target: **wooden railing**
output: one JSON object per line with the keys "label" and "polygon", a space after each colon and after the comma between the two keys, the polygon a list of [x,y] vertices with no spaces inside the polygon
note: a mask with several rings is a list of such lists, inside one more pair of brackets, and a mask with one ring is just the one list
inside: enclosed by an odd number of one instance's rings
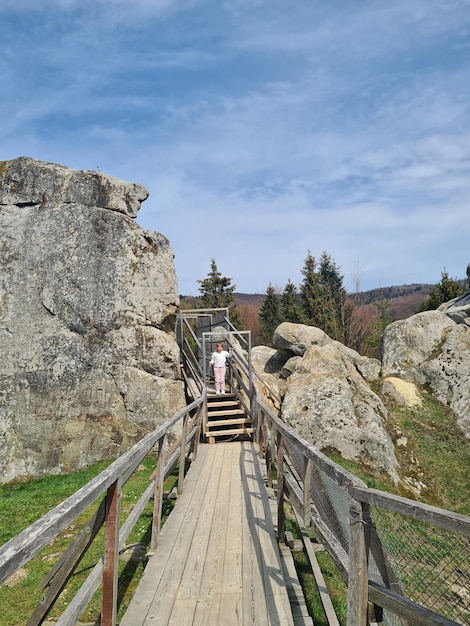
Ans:
{"label": "wooden railing", "polygon": [[[289,500],[295,512],[303,535],[310,531],[324,544],[348,587],[347,612],[347,626],[367,625],[370,621],[382,621],[383,609],[388,613],[384,623],[415,626],[470,624],[470,612],[464,598],[459,608],[452,600],[440,603],[448,607],[451,618],[446,610],[433,610],[426,605],[439,606],[439,600],[430,586],[439,574],[436,570],[443,567],[442,562],[426,568],[428,579],[421,581],[423,592],[418,601],[407,597],[401,587],[399,566],[393,567],[386,549],[380,539],[372,510],[399,515],[420,526],[420,541],[424,544],[426,531],[430,541],[435,542],[438,529],[449,533],[448,554],[452,551],[459,565],[452,564],[450,555],[448,568],[455,570],[464,591],[470,583],[470,517],[445,510],[367,487],[363,482],[331,461],[286,425],[263,401],[257,392],[253,404],[259,438],[260,453],[266,458],[269,485],[272,484],[272,464],[276,467],[277,481],[278,523],[279,540],[284,537],[284,497]],[[408,546],[410,539],[398,530],[395,534],[402,547],[403,559],[407,562],[417,556],[410,556],[413,546]],[[420,562],[426,558],[426,550],[421,549]],[[446,575],[443,571],[442,582],[446,586]],[[452,596],[453,591],[446,588],[445,592]]]}
{"label": "wooden railing", "polygon": [[[427,603],[435,577],[447,593],[450,587],[435,571],[424,570],[423,595],[418,598],[408,592],[399,561],[384,542],[388,522],[381,525],[381,516],[397,517],[418,527],[419,542],[425,542],[427,532],[435,544],[439,532],[448,533],[446,549],[460,560],[457,567],[451,559],[444,574],[456,570],[464,590],[470,586],[470,517],[454,513],[367,487],[365,483],[330,460],[297,434],[279,418],[277,397],[251,369],[243,354],[236,351],[230,367],[230,384],[254,422],[260,456],[265,458],[269,485],[273,484],[272,470],[275,466],[278,510],[278,535],[283,541],[285,532],[284,503],[289,500],[296,515],[313,569],[317,568],[313,552],[308,549],[311,532],[322,542],[347,585],[347,626],[363,626],[372,621],[384,621],[389,626],[447,626],[470,623],[470,614],[463,598],[462,608]],[[102,584],[102,626],[115,626],[117,601],[118,554],[147,503],[154,498],[152,525],[151,549],[156,548],[161,521],[164,478],[179,464],[178,491],[182,491],[186,456],[189,448],[196,456],[206,401],[206,390],[198,381],[201,396],[152,432],[76,493],[0,548],[0,583],[31,559],[99,498],[103,497],[91,519],[47,577],[48,591],[27,625],[40,625],[101,527],[105,526],[105,543],[102,557],[57,622],[58,626],[75,624],[98,587]],[[156,450],[157,464],[151,481],[120,528],[119,504],[121,489],[145,457]],[[392,531],[403,548],[403,562],[418,560],[411,552],[410,537],[400,528]],[[191,356],[184,376],[200,378],[201,370],[197,358]],[[168,434],[180,426],[180,438],[168,450],[165,442]]]}
{"label": "wooden railing", "polygon": [[[116,623],[118,571],[118,556],[120,551],[148,502],[154,498],[151,539],[151,550],[156,548],[161,524],[164,480],[179,463],[178,482],[178,493],[182,492],[186,457],[190,448],[195,458],[200,436],[202,409],[205,397],[204,392],[198,399],[187,406],[148,435],[77,492],[49,512],[0,548],[0,583],[4,581],[22,566],[33,558],[43,547],[49,544],[82,513],[99,498],[104,496],[92,517],[64,554],[43,583],[48,585],[47,592],[28,622],[28,626],[41,624],[100,529],[104,525],[105,535],[103,556],[57,621],[58,626],[75,625],[97,589],[102,583],[102,608],[101,625],[112,626]],[[148,485],[120,528],[120,498],[122,488],[147,455],[156,450],[157,460],[156,469]],[[166,440],[168,433],[175,434],[179,426],[180,435],[172,446],[167,449]]]}

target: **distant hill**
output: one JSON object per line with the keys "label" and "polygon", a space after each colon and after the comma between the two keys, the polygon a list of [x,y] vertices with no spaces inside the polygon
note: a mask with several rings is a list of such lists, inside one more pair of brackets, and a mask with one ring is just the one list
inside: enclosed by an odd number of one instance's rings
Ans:
{"label": "distant hill", "polygon": [[389,308],[388,310],[391,321],[405,319],[419,312],[421,305],[428,299],[431,291],[436,285],[429,284],[411,284],[379,288],[359,293],[358,298],[359,302],[366,305],[372,305],[382,300],[389,302]]}
{"label": "distant hill", "polygon": [[261,308],[265,298],[265,294],[252,294],[238,293],[234,293],[234,296],[238,305],[242,305],[246,304],[251,306],[255,306]]}

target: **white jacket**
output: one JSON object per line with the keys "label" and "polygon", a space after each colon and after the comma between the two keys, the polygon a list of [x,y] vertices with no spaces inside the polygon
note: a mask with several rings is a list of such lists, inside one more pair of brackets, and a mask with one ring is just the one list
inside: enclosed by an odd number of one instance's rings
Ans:
{"label": "white jacket", "polygon": [[226,358],[228,358],[232,355],[230,353],[224,350],[223,350],[219,352],[215,351],[212,355],[210,363],[210,365],[212,365],[215,367],[224,367],[226,363]]}

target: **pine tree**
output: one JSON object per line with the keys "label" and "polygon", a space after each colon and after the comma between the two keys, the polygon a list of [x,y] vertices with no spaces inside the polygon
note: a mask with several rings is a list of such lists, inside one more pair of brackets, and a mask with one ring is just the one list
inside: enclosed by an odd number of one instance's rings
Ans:
{"label": "pine tree", "polygon": [[281,309],[283,322],[284,321],[295,323],[302,323],[303,317],[300,302],[300,297],[296,287],[289,278],[284,288],[281,298]]}
{"label": "pine tree", "polygon": [[353,303],[349,301],[346,291],[343,286],[343,278],[335,262],[329,254],[323,252],[318,263],[309,250],[302,271],[304,278],[300,290],[303,319],[304,323],[323,329],[331,338],[342,342],[348,345],[348,343],[354,308]]}
{"label": "pine tree", "polygon": [[262,326],[262,340],[268,345],[272,345],[272,341],[274,332],[277,327],[281,322],[281,315],[279,297],[276,293],[274,288],[271,283],[269,283],[263,303],[261,307],[259,315]]}
{"label": "pine tree", "polygon": [[347,294],[343,286],[343,276],[340,272],[336,263],[329,254],[323,251],[320,259],[318,271],[322,295],[321,322],[321,328],[332,338],[342,342],[348,345],[349,328],[351,323],[352,309],[352,303],[348,301]]}
{"label": "pine tree", "polygon": [[320,298],[321,294],[317,270],[316,272],[317,264],[316,259],[312,255],[309,249],[301,272],[304,277],[300,289],[300,293],[302,317],[303,323],[314,326],[318,326],[318,314]]}
{"label": "pine tree", "polygon": [[201,308],[229,308],[229,318],[231,322],[238,330],[242,330],[242,324],[233,293],[237,285],[232,285],[231,278],[222,276],[217,267],[215,259],[211,259],[211,270],[208,274],[206,279],[196,281],[202,285],[199,287]]}
{"label": "pine tree", "polygon": [[379,300],[373,303],[375,310],[375,314],[366,339],[365,342],[371,353],[375,357],[377,357],[379,351],[381,338],[385,328],[391,323],[390,312],[390,301],[385,298],[382,292]]}
{"label": "pine tree", "polygon": [[464,289],[457,279],[451,279],[448,274],[445,268],[444,268],[441,274],[441,280],[431,291],[429,297],[422,305],[420,310],[423,311],[437,309],[442,304],[448,302],[464,293]]}

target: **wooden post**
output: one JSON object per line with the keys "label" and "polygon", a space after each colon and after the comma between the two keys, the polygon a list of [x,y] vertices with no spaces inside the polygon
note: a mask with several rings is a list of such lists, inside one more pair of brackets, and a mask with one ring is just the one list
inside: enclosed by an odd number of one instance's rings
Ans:
{"label": "wooden post", "polygon": [[311,520],[311,507],[310,488],[312,472],[312,463],[310,459],[304,457],[304,463],[305,467],[304,471],[303,490],[303,494],[304,498],[303,503],[303,523],[305,528],[309,528]]}
{"label": "wooden post", "polygon": [[263,412],[263,435],[265,450],[265,457],[267,477],[267,486],[271,489],[273,484],[272,479],[272,456],[271,435],[268,431],[267,426],[267,422],[266,418]]}
{"label": "wooden post", "polygon": [[152,524],[152,532],[150,548],[151,550],[155,550],[157,546],[159,533],[160,531],[162,507],[163,495],[164,469],[164,456],[163,452],[165,439],[165,435],[158,441],[157,461],[157,465],[155,482],[154,501],[154,506]]}
{"label": "wooden post", "polygon": [[104,552],[103,581],[102,616],[101,622],[102,626],[115,626],[116,622],[117,606],[118,576],[118,557],[120,498],[120,478],[107,489],[106,505],[105,547]]}
{"label": "wooden post", "polygon": [[258,455],[260,459],[265,457],[267,444],[267,429],[266,418],[264,412],[261,408],[257,402],[256,404],[257,431],[258,449]]}
{"label": "wooden post", "polygon": [[186,447],[187,433],[188,413],[186,412],[183,418],[182,427],[181,443],[179,459],[179,469],[177,490],[177,494],[181,495],[183,491],[184,473],[185,469]]}
{"label": "wooden post", "polygon": [[368,563],[370,528],[370,513],[369,505],[352,499],[350,507],[349,548],[349,566],[347,612],[347,626],[367,626],[368,622]]}
{"label": "wooden post", "polygon": [[195,460],[197,456],[199,445],[200,438],[201,434],[202,412],[202,405],[199,405],[197,409],[197,423],[193,446],[193,460]]}
{"label": "wooden post", "polygon": [[284,443],[282,433],[278,431],[276,434],[277,450],[277,456],[276,460],[277,470],[277,493],[278,515],[278,531],[277,536],[278,542],[283,541],[285,532],[284,505],[284,482],[283,469]]}

